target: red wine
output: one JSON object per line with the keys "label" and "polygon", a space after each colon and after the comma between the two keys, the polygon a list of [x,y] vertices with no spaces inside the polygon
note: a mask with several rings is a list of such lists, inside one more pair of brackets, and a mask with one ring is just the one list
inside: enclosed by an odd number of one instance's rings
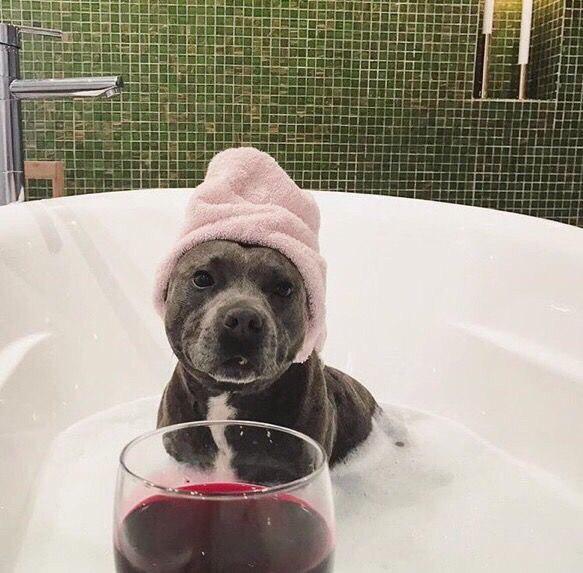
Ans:
{"label": "red wine", "polygon": [[[115,549],[117,573],[330,573],[333,567],[333,538],[325,520],[305,502],[288,494],[274,494],[240,499],[203,499],[192,496],[153,496],[143,501],[125,517],[116,536]],[[247,484],[218,484],[190,485],[180,489],[197,493],[230,494],[261,489]]]}

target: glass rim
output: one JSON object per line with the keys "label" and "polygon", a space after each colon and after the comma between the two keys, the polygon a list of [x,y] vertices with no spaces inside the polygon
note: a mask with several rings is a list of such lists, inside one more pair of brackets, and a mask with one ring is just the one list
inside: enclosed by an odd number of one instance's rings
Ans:
{"label": "glass rim", "polygon": [[[260,497],[276,493],[293,491],[310,483],[327,467],[327,456],[323,447],[314,439],[299,431],[268,423],[243,420],[223,419],[225,420],[204,420],[171,425],[159,428],[140,435],[133,439],[124,446],[119,456],[120,468],[133,479],[139,481],[145,486],[157,492],[161,492],[165,495],[183,497],[190,499],[236,500]],[[304,476],[285,483],[272,486],[266,486],[259,490],[244,491],[226,494],[222,493],[205,493],[192,495],[192,492],[185,491],[155,483],[141,476],[129,468],[125,458],[129,451],[140,442],[157,435],[186,428],[216,426],[217,425],[250,426],[283,432],[298,438],[314,447],[319,455],[316,468]]]}

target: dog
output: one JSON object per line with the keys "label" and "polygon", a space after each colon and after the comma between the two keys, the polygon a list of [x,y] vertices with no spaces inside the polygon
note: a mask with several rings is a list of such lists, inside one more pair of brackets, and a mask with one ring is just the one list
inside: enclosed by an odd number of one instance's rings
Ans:
{"label": "dog", "polygon": [[[165,327],[168,339],[178,362],[160,402],[157,427],[200,420],[224,419],[261,421],[297,430],[316,440],[324,448],[331,468],[344,461],[370,436],[375,417],[382,416],[382,411],[369,391],[355,379],[331,367],[324,365],[315,350],[302,364],[293,361],[303,342],[309,311],[306,289],[300,273],[291,261],[275,249],[223,240],[212,240],[193,247],[179,259],[171,274],[165,294]],[[179,461],[197,460],[197,464],[211,467],[227,444],[231,452],[231,462],[246,479],[258,479],[237,444],[236,428],[230,428],[221,436],[215,428],[206,432],[181,432],[165,442],[167,451]],[[281,444],[282,459],[293,457],[289,444]],[[403,441],[396,441],[396,446],[404,446]]]}

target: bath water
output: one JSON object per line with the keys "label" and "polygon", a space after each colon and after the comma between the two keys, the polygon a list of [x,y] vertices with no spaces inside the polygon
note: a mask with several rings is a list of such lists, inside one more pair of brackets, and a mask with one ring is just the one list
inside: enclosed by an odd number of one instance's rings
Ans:
{"label": "bath water", "polygon": [[[183,572],[212,573],[218,571],[233,573],[327,573],[332,571],[332,557],[333,537],[324,519],[304,502],[290,495],[275,495],[233,500],[208,499],[195,496],[155,496],[143,501],[126,516],[116,536],[115,559],[118,573],[170,573]],[[256,491],[258,487],[245,484],[214,483],[185,486],[177,489],[202,494],[223,494]]]}
{"label": "bath water", "polygon": [[[583,571],[583,498],[555,477],[518,461],[451,420],[407,409],[393,409],[410,431],[405,447],[395,447],[379,428],[354,459],[332,471],[337,523],[334,573],[418,572],[447,573],[487,572],[576,573]],[[86,573],[109,573],[113,570],[112,512],[119,451],[130,439],[154,428],[158,396],[124,404],[82,420],[59,435],[48,453],[30,507],[30,516],[15,573],[79,571]],[[310,527],[319,527],[313,518]]]}

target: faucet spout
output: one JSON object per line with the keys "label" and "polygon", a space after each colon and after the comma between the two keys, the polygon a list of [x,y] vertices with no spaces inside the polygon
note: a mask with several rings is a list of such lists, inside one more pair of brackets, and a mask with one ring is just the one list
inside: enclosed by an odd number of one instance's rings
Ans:
{"label": "faucet spout", "polygon": [[22,100],[93,97],[111,97],[120,93],[123,87],[123,79],[119,76],[107,76],[105,77],[71,78],[63,79],[48,79],[34,80],[14,79],[10,84],[9,88],[11,96],[15,99]]}

